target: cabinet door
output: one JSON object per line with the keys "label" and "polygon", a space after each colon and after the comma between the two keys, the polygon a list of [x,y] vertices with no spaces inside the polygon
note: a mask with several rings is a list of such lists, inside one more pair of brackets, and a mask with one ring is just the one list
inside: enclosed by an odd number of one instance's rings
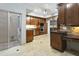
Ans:
{"label": "cabinet door", "polygon": [[61,50],[62,50],[62,43],[61,36],[59,34],[55,33],[51,33],[51,46],[56,49]]}
{"label": "cabinet door", "polygon": [[35,19],[31,19],[30,21],[30,25],[35,25]]}
{"label": "cabinet door", "polygon": [[66,25],[72,25],[74,23],[72,21],[74,18],[73,5],[74,4],[67,4],[66,7]]}
{"label": "cabinet door", "polygon": [[39,35],[40,34],[40,30],[41,29],[37,28],[35,30],[35,35]]}
{"label": "cabinet door", "polygon": [[65,43],[62,39],[62,38],[61,34],[57,33],[51,33],[51,40],[50,41],[51,47],[61,51],[64,51],[65,47]]}
{"label": "cabinet door", "polygon": [[50,36],[51,40],[50,38],[50,43],[51,47],[61,51],[62,53],[66,48],[66,42],[67,41],[63,40],[63,35],[65,34],[61,34],[56,32],[51,32]]}
{"label": "cabinet door", "polygon": [[79,16],[78,13],[79,15],[79,11],[78,8],[79,10],[78,4],[74,3],[72,4],[67,4],[66,7],[66,25],[79,25]]}
{"label": "cabinet door", "polygon": [[79,25],[79,6],[76,2],[73,6],[74,10],[73,8],[74,15],[74,19],[72,20],[75,20],[71,22],[73,22],[73,25]]}
{"label": "cabinet door", "polygon": [[35,25],[38,27],[35,29],[35,35],[39,35],[40,33],[40,26],[38,17],[35,21]]}
{"label": "cabinet door", "polygon": [[64,22],[65,18],[65,10],[66,6],[65,8],[66,5],[65,4],[61,4],[59,5],[58,6],[58,20],[59,24],[65,24],[65,20]]}
{"label": "cabinet door", "polygon": [[31,18],[29,16],[26,20],[26,24],[30,25],[30,22]]}
{"label": "cabinet door", "polygon": [[26,30],[26,42],[28,43],[33,41],[33,30]]}
{"label": "cabinet door", "polygon": [[45,28],[44,26],[45,34],[47,34],[47,28],[48,30],[47,24],[49,23],[45,23]]}
{"label": "cabinet door", "polygon": [[45,18],[44,21],[44,34],[47,34],[47,22]]}
{"label": "cabinet door", "polygon": [[31,25],[35,25],[35,19],[31,17],[28,18],[30,19],[26,19],[26,24]]}

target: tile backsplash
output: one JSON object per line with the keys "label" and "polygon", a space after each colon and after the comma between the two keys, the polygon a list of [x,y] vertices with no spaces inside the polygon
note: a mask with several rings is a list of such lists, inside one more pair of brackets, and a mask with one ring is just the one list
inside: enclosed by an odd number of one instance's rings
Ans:
{"label": "tile backsplash", "polygon": [[79,27],[75,27],[71,26],[69,27],[67,27],[69,31],[69,33],[71,33],[75,35],[79,35]]}
{"label": "tile backsplash", "polygon": [[66,30],[68,33],[76,35],[79,35],[79,26],[69,26],[61,25],[60,28],[62,30]]}

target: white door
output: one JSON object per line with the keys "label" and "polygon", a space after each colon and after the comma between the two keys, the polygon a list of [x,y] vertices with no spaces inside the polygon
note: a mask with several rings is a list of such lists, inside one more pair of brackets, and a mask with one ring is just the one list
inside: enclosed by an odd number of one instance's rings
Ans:
{"label": "white door", "polygon": [[14,46],[21,43],[21,25],[20,21],[21,19],[21,15],[20,14],[10,13],[9,16],[10,16],[9,23],[9,44],[10,46]]}

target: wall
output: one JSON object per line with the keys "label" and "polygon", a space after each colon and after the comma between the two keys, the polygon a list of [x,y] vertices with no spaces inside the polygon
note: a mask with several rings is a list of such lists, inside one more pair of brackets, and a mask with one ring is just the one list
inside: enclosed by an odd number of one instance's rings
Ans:
{"label": "wall", "polygon": [[53,18],[48,18],[50,19],[47,19],[48,26],[48,30],[49,40],[50,38],[50,20]]}
{"label": "wall", "polygon": [[26,21],[25,23],[26,17],[26,7],[25,9],[24,5],[20,4],[8,4],[4,3],[6,4],[0,4],[0,9],[11,11],[19,13],[22,13],[22,24],[21,29],[22,27],[22,31],[21,38],[22,36],[21,40],[22,39],[21,43],[24,44],[26,41],[26,37],[25,32],[26,30],[25,25]]}
{"label": "wall", "polygon": [[48,35],[50,35],[50,19],[47,20],[48,26]]}

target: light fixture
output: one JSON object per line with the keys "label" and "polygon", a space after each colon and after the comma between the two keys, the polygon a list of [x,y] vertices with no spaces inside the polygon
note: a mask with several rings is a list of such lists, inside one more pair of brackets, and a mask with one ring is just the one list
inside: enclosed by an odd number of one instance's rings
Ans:
{"label": "light fixture", "polygon": [[67,4],[67,8],[70,8],[72,4]]}
{"label": "light fixture", "polygon": [[45,8],[44,13],[44,15],[47,15],[47,10]]}

